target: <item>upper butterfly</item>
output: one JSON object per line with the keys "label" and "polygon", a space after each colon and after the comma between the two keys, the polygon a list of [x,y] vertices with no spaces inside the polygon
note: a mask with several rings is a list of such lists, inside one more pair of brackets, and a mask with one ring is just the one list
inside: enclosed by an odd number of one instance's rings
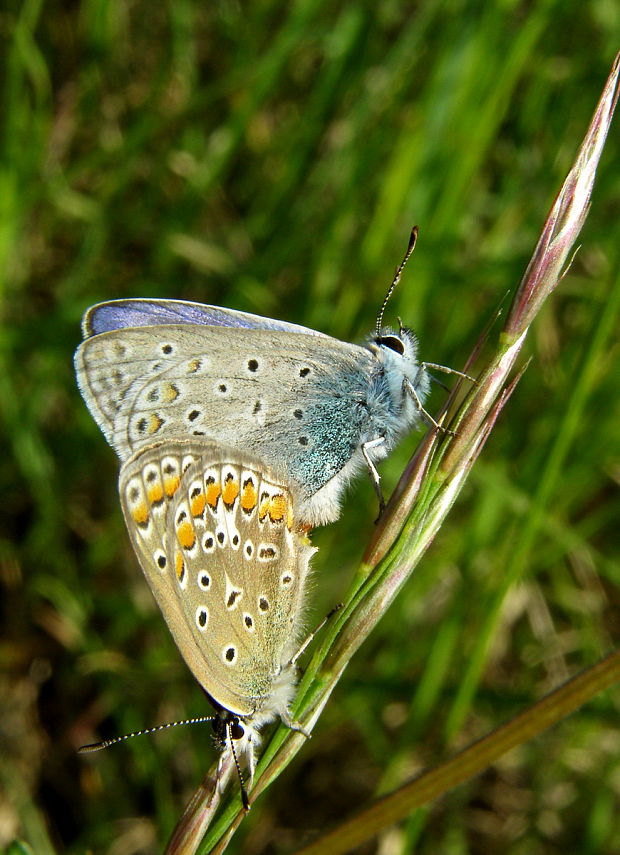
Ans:
{"label": "upper butterfly", "polygon": [[[418,363],[418,343],[413,331],[401,325],[398,332],[381,326],[386,297],[374,332],[363,346],[348,344],[308,328],[233,310],[177,300],[129,299],[99,303],[85,312],[82,327],[85,340],[76,351],[75,362],[79,388],[94,418],[123,463],[138,450],[157,442],[204,438],[259,458],[297,494],[297,519],[313,526],[337,519],[342,491],[350,479],[366,464],[382,503],[375,461],[384,458],[402,436],[422,418],[433,422],[422,407],[429,388],[428,363]],[[416,242],[414,229],[407,253],[394,278],[389,297]]]}

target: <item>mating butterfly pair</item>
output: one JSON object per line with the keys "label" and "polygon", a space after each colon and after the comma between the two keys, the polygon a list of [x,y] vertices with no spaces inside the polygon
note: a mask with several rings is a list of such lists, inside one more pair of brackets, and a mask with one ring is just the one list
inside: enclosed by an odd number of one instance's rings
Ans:
{"label": "mating butterfly pair", "polygon": [[421,417],[435,424],[422,407],[431,381],[425,364],[417,362],[417,341],[412,331],[401,326],[398,332],[382,328],[383,309],[415,244],[415,229],[405,259],[398,269],[372,335],[364,346],[351,345],[303,327],[232,310],[179,301],[124,300],[98,304],[87,311],[83,323],[84,339],[75,356],[78,384],[91,413],[121,460],[120,496],[130,537],[152,591],[187,665],[218,708],[218,735],[244,755],[252,774],[259,727],[278,717],[295,728],[287,712],[295,687],[294,654],[298,645],[310,557],[314,551],[307,538],[309,527],[336,519],[345,484],[366,465],[381,499],[376,464]]}

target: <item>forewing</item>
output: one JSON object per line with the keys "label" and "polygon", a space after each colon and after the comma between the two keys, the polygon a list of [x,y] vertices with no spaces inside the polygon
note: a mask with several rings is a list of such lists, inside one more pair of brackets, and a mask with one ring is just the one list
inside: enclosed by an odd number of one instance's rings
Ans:
{"label": "forewing", "polygon": [[123,461],[140,448],[155,442],[205,437],[256,455],[282,474],[290,474],[297,482],[310,484],[309,463],[317,468],[320,455],[325,474],[312,475],[311,494],[344,465],[356,447],[356,409],[363,408],[373,362],[369,350],[324,336],[319,339],[297,333],[191,325],[164,325],[121,329],[87,339],[76,352],[76,369],[81,392],[101,430]]}
{"label": "forewing", "polygon": [[251,329],[277,330],[324,337],[324,334],[306,327],[235,310],[179,300],[133,299],[126,299],[100,303],[88,309],[84,315],[82,323],[83,338],[124,328],[176,324],[191,324]]}
{"label": "forewing", "polygon": [[165,443],[140,451],[123,466],[120,478],[121,503],[134,548],[158,604],[183,657],[197,680],[217,703],[239,715],[254,715],[270,696],[274,680],[295,647],[303,603],[305,579],[313,550],[305,537],[296,531],[292,495],[255,461],[209,444],[181,443],[174,445]]}

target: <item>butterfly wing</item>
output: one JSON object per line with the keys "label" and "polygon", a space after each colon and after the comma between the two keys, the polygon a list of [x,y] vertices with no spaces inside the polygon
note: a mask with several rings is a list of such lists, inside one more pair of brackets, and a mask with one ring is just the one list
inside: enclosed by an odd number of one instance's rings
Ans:
{"label": "butterfly wing", "polygon": [[296,647],[310,557],[315,550],[295,528],[292,494],[251,457],[231,453],[210,443],[160,444],[140,451],[122,467],[119,486],[122,506],[131,540],[147,580],[183,658],[200,684],[219,705],[240,716],[250,716],[270,707],[276,681]]}
{"label": "butterfly wing", "polygon": [[359,447],[361,435],[371,429],[375,412],[369,413],[368,398],[375,359],[368,349],[342,342],[327,336],[315,337],[290,331],[173,324],[116,329],[87,339],[76,352],[76,369],[81,392],[101,429],[122,460],[153,442],[186,440],[200,437],[213,440],[241,451],[249,451],[300,490],[300,499],[307,500],[344,468]]}
{"label": "butterfly wing", "polygon": [[82,328],[84,338],[122,328],[160,325],[165,324],[191,324],[240,328],[277,330],[321,337],[327,337],[322,333],[303,326],[230,309],[178,300],[132,299],[125,299],[100,303],[89,308],[83,317]]}

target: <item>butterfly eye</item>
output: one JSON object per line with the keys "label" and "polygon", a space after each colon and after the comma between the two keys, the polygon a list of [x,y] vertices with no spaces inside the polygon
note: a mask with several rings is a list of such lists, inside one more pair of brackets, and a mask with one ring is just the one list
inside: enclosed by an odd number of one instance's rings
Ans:
{"label": "butterfly eye", "polygon": [[377,337],[375,340],[378,345],[384,347],[388,347],[400,355],[403,355],[405,350],[402,340],[398,336],[387,336]]}
{"label": "butterfly eye", "polygon": [[237,740],[241,739],[244,735],[245,732],[243,727],[238,720],[231,723],[230,728],[230,734],[232,739]]}

